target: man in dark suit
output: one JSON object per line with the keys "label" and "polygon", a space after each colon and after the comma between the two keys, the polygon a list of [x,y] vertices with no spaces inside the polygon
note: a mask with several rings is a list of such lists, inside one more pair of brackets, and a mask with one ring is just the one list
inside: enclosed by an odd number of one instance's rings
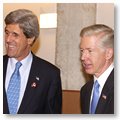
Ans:
{"label": "man in dark suit", "polygon": [[114,56],[114,31],[109,27],[105,25],[101,24],[96,24],[83,28],[81,31],[80,36],[81,40],[80,45],[81,57],[81,61],[84,69],[86,73],[93,75],[93,80],[88,81],[81,89],[80,93],[81,105],[81,110],[83,114],[114,114],[114,66],[113,62]]}
{"label": "man in dark suit", "polygon": [[[36,39],[38,38],[39,34],[39,27],[38,20],[36,16],[32,11],[24,9],[19,9],[9,13],[6,17],[5,20],[6,27],[5,28],[5,43],[7,55],[6,54],[3,58],[3,113],[6,114],[60,114],[61,112],[62,100],[62,91],[61,86],[60,71],[57,67],[46,61],[34,55],[31,51],[31,47]],[[17,94],[18,95],[17,99],[18,99],[16,104],[14,100],[15,99],[13,99],[17,90],[17,89],[12,88],[12,93],[11,91],[10,87],[11,82],[16,77],[12,78],[13,73],[16,68],[16,62],[20,62],[20,66],[18,72],[17,70],[16,79],[17,81],[18,77],[20,81],[21,79],[20,86],[19,95]],[[11,93],[12,97],[10,99]],[[17,84],[16,82],[15,85]]]}

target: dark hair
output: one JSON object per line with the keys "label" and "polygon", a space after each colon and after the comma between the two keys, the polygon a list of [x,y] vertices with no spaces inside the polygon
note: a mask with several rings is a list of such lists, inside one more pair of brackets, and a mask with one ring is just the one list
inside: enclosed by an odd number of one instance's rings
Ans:
{"label": "dark hair", "polygon": [[20,9],[13,11],[8,14],[5,19],[5,23],[6,25],[11,24],[19,24],[19,26],[23,31],[23,32],[26,37],[26,38],[30,38],[35,37],[35,41],[38,37],[39,35],[39,24],[37,16],[31,11],[26,9]]}

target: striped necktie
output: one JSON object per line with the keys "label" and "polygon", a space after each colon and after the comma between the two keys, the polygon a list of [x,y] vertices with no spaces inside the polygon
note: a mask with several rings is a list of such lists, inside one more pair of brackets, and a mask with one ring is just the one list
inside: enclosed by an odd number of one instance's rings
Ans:
{"label": "striped necktie", "polygon": [[20,91],[20,86],[21,80],[19,79],[21,79],[19,71],[20,66],[21,68],[22,63],[21,62],[17,62],[16,65],[15,69],[10,79],[10,80],[7,91],[7,97],[9,110],[10,114],[16,114],[17,113],[18,103]]}

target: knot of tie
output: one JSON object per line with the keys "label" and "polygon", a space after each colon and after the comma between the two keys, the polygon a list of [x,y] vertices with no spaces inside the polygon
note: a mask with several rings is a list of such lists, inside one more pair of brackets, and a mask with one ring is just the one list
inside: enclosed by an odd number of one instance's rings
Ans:
{"label": "knot of tie", "polygon": [[96,80],[94,84],[94,89],[96,89],[99,93],[99,86],[100,86],[97,80]]}
{"label": "knot of tie", "polygon": [[19,69],[21,67],[22,63],[21,62],[17,62],[16,65],[16,69]]}

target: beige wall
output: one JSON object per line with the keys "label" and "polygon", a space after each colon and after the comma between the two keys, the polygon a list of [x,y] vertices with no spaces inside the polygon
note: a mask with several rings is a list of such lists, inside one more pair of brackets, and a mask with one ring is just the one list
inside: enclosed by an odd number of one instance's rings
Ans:
{"label": "beige wall", "polygon": [[96,23],[102,23],[107,25],[114,29],[114,4],[112,3],[107,4],[103,3],[99,4],[97,4],[97,8],[96,11],[97,9],[96,14]]}
{"label": "beige wall", "polygon": [[[57,14],[62,14],[63,18],[64,18],[64,14],[67,14],[66,19],[67,20],[63,19],[65,23],[64,23],[66,27],[64,29],[59,26],[58,26],[57,30],[55,29],[41,29],[40,31],[40,35],[37,42],[33,45],[33,50],[36,54],[38,56],[44,59],[45,59],[61,68],[62,85],[64,90],[78,90],[82,87],[81,86],[85,84],[86,80],[85,76],[83,74],[80,70],[81,68],[79,58],[80,53],[79,52],[79,33],[82,26],[88,25],[92,23],[103,23],[110,26],[110,27],[114,28],[114,5],[105,3],[106,4],[98,4],[94,5],[97,6],[91,8],[89,4],[84,4],[82,9],[78,7],[81,7],[80,3],[76,5],[78,6],[76,7],[75,8],[75,4],[71,4],[70,8],[69,6],[65,8],[64,7],[64,11],[65,12],[61,11]],[[11,11],[20,8],[26,8],[31,10],[38,16],[38,20],[39,18],[40,13],[57,12],[57,4],[55,3],[34,3],[36,4],[31,3],[27,4],[28,3],[20,4],[22,3],[16,4],[10,4],[6,3],[8,4],[4,4],[3,9],[4,7],[4,17]],[[56,40],[58,28],[60,28],[60,29],[63,33],[58,36],[60,40],[64,33],[64,42],[61,43],[61,47],[57,45],[56,44]],[[72,71],[69,71],[70,67],[65,67],[71,65]],[[68,31],[63,32],[66,28],[71,28],[67,30]],[[76,44],[72,42],[72,39],[75,40]],[[69,44],[68,48],[65,48],[67,43],[68,44]],[[58,48],[60,50],[59,54],[55,54],[58,52]],[[94,11],[90,14],[89,12],[90,10]],[[3,47],[4,51],[4,55],[5,53],[5,47]],[[58,18],[58,24],[60,19],[62,19],[61,17],[59,20]],[[60,66],[62,60],[62,67]],[[81,9],[82,13],[78,10]],[[61,10],[63,9],[61,4]],[[74,12],[71,12],[73,8]],[[90,15],[94,14],[94,17]],[[88,6],[86,10],[86,5]],[[73,32],[75,34],[72,34],[72,30]],[[75,52],[73,54],[72,50],[73,51]],[[64,60],[66,61],[64,63],[63,59]],[[70,26],[72,23],[72,27]],[[68,14],[65,13],[68,12]],[[80,28],[78,26],[79,24]],[[63,5],[64,6],[65,2]],[[80,19],[81,21],[78,20]],[[70,34],[72,35],[67,35]],[[69,43],[67,42],[70,41]],[[63,57],[65,56],[66,58]],[[73,61],[75,60],[76,62]]]}
{"label": "beige wall", "polygon": [[57,8],[58,16],[57,38],[56,43],[57,43],[56,54],[56,61],[57,65],[61,68],[62,86],[63,89],[66,90],[80,90],[80,89],[85,83],[87,79],[87,78],[86,74],[83,74],[82,65],[81,67],[80,58],[80,51],[79,49],[80,39],[79,35],[82,28],[91,24],[95,24],[96,18],[96,4],[86,4],[70,3],[72,4],[66,3],[68,4],[58,4]]}

